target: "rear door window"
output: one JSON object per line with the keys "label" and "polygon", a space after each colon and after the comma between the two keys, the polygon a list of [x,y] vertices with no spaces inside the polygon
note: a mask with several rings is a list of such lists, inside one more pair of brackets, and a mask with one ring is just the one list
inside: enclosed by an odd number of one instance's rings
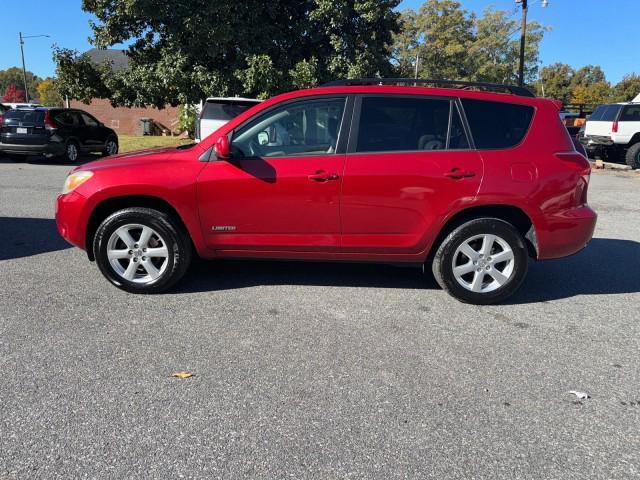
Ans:
{"label": "rear door window", "polygon": [[462,104],[469,124],[476,148],[481,149],[502,149],[514,147],[523,140],[530,126],[534,111],[533,107],[529,106],[498,102],[480,100],[462,99]]}
{"label": "rear door window", "polygon": [[226,100],[216,100],[214,101],[207,101],[203,107],[202,115],[201,118],[205,120],[217,120],[228,121],[234,118],[249,108],[257,104],[258,102]]}
{"label": "rear door window", "polygon": [[620,114],[619,121],[640,122],[640,105],[626,105]]}
{"label": "rear door window", "polygon": [[64,126],[68,126],[72,127],[78,125],[78,119],[76,115],[73,115],[73,113],[68,111],[62,111],[55,116],[55,121],[60,124]]}
{"label": "rear door window", "polygon": [[468,142],[454,103],[449,99],[440,99],[413,97],[384,96],[368,96],[362,97],[357,135],[356,152],[413,151],[443,150],[447,148],[450,116],[453,112],[450,148],[468,148]]}

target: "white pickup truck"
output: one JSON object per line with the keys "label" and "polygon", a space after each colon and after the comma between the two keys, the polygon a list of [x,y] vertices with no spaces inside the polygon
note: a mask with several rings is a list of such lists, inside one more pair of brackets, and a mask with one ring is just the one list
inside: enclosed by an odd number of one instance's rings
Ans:
{"label": "white pickup truck", "polygon": [[633,168],[640,169],[640,95],[631,102],[602,105],[598,106],[588,119],[586,123],[583,142],[584,146],[590,154],[599,154],[607,159],[615,160],[624,158],[627,164]]}

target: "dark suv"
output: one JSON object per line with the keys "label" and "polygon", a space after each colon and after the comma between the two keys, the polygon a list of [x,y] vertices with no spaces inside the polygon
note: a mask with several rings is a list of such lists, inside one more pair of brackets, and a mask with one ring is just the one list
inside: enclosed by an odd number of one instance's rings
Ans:
{"label": "dark suv", "polygon": [[112,129],[108,128],[88,113],[80,110],[56,108],[37,107],[26,109],[17,109],[6,112],[0,125],[0,151],[10,156],[44,155],[46,157],[53,157],[60,158],[73,163],[77,161],[81,153],[97,152],[106,155],[112,155],[118,152],[118,136]]}

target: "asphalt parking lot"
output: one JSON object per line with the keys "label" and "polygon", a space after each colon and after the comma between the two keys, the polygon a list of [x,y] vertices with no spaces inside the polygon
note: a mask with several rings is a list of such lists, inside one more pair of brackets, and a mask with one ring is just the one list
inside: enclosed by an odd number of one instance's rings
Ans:
{"label": "asphalt parking lot", "polygon": [[[461,478],[613,478],[628,479],[640,476],[640,175],[597,172],[591,177],[590,202],[600,215],[594,240],[583,252],[566,259],[532,265],[521,291],[505,306],[476,307],[455,302],[418,271],[388,266],[268,262],[208,263],[194,267],[176,291],[160,296],[133,296],[110,286],[81,250],[72,248],[58,236],[53,218],[54,202],[70,166],[44,163],[0,163],[0,478]],[[169,376],[180,369],[195,373],[193,378],[177,379]],[[579,403],[569,390],[585,391],[592,397]]]}

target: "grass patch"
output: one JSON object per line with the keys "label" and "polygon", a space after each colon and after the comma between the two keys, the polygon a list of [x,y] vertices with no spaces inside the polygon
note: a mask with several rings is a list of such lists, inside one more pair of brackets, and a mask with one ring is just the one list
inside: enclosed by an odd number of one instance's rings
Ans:
{"label": "grass patch", "polygon": [[119,145],[119,152],[122,153],[132,152],[151,148],[164,147],[169,147],[192,143],[192,139],[180,137],[160,136],[144,136],[118,135]]}

